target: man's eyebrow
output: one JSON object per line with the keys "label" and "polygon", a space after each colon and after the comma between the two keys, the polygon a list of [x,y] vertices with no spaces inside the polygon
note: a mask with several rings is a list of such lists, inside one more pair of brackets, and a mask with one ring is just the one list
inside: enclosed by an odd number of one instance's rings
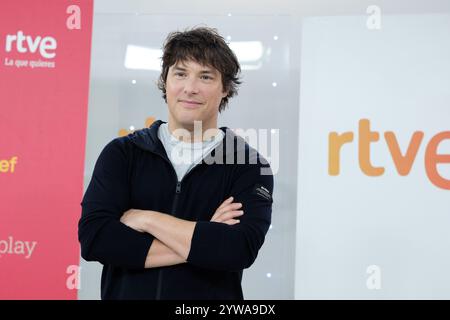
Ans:
{"label": "man's eyebrow", "polygon": [[[202,74],[216,74],[216,72],[214,70],[210,69],[205,69],[199,72]],[[183,71],[187,71],[187,69],[179,66],[176,66],[172,69],[174,70]]]}

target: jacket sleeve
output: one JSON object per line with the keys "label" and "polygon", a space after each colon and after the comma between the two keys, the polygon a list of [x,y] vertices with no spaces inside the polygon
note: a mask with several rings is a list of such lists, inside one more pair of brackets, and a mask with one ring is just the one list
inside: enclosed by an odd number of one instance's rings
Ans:
{"label": "jacket sleeve", "polygon": [[81,256],[88,261],[97,261],[103,264],[113,265],[128,268],[144,268],[147,254],[153,240],[153,236],[136,231],[120,222],[120,218],[125,211],[129,209],[129,181],[128,174],[130,153],[124,137],[115,139],[105,146],[96,162],[92,178],[81,202],[82,212],[78,227],[78,236],[81,246]]}
{"label": "jacket sleeve", "polygon": [[[240,223],[231,226],[223,223],[199,221],[196,224],[187,261],[191,264],[210,269],[232,271],[238,271],[252,266],[263,243],[271,222],[273,182],[273,176],[268,165],[264,168],[260,165],[241,165],[238,177],[233,184],[230,196],[234,196],[234,202],[241,202],[244,213],[240,218]],[[270,174],[261,175],[261,169],[267,169]]]}

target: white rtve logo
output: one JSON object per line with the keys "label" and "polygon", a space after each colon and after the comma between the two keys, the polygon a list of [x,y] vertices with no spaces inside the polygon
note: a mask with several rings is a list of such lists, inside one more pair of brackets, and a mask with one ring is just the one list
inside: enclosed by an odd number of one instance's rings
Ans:
{"label": "white rtve logo", "polygon": [[6,52],[11,52],[13,48],[13,44],[15,43],[16,50],[20,53],[24,53],[28,52],[35,53],[38,49],[41,56],[48,59],[54,58],[56,55],[57,42],[55,38],[48,36],[44,37],[38,36],[34,39],[30,36],[24,35],[22,30],[19,30],[16,35],[6,35]]}

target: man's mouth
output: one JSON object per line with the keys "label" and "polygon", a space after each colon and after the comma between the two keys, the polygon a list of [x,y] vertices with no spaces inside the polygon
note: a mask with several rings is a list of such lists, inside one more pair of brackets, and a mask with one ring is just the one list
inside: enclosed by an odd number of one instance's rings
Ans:
{"label": "man's mouth", "polygon": [[189,108],[196,108],[203,104],[202,103],[197,101],[189,100],[180,100],[178,101],[182,103],[184,107]]}
{"label": "man's mouth", "polygon": [[178,101],[190,104],[202,104],[201,102],[189,100],[180,100]]}

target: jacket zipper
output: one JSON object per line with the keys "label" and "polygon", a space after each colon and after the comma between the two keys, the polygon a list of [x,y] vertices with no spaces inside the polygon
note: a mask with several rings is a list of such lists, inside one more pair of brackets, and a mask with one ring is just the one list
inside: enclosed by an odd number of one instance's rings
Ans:
{"label": "jacket zipper", "polygon": [[[179,181],[175,170],[171,162],[165,158],[161,155],[157,154],[165,161],[169,163],[172,168],[174,173],[175,173],[175,177],[177,181],[176,187],[175,194],[172,206],[172,213],[175,213],[175,211],[179,196],[181,192],[181,185],[184,179],[196,168],[201,164],[201,162],[195,165],[190,171],[186,173],[184,177]],[[158,274],[157,287],[156,296],[156,300],[161,300],[162,283],[163,275],[163,271],[162,267],[161,267]],[[156,154],[158,153],[153,153]]]}
{"label": "jacket zipper", "polygon": [[[160,268],[158,276],[157,287],[156,300],[160,300],[161,298],[162,282],[163,274],[163,270],[164,269]],[[176,189],[173,203],[172,207],[172,211],[173,213],[175,209],[178,201],[179,195],[181,192],[181,182],[179,181],[177,181]]]}

